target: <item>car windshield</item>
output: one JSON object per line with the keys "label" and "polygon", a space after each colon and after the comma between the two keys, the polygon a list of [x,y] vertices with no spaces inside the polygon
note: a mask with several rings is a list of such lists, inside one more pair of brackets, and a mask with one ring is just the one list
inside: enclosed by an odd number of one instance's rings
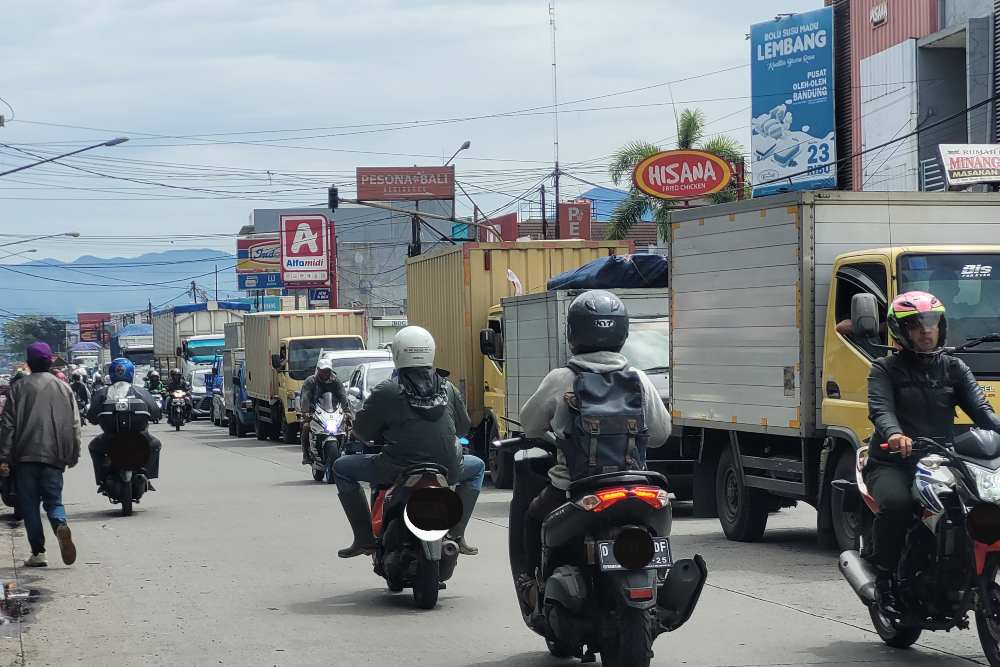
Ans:
{"label": "car windshield", "polygon": [[355,357],[346,357],[331,359],[334,371],[341,382],[346,383],[350,378],[356,368],[361,364],[366,363],[385,360],[385,356],[359,356]]}
{"label": "car windshield", "polygon": [[[904,255],[898,260],[899,293],[916,290],[929,292],[941,300],[946,309],[948,344],[954,346],[962,344],[969,338],[1000,332],[1000,255],[977,254],[938,254]],[[991,373],[1000,372],[1000,343],[985,343],[962,355],[974,372]]]}
{"label": "car windshield", "polygon": [[366,379],[367,388],[369,392],[373,387],[390,378],[395,367],[391,365],[386,366],[372,366],[368,368]]}
{"label": "car windshield", "polygon": [[207,371],[203,372],[196,372],[192,374],[191,379],[191,385],[193,389],[197,388],[201,388],[205,387],[205,383],[206,379]]}
{"label": "car windshield", "polygon": [[669,366],[669,321],[666,317],[653,319],[631,319],[629,325],[629,335],[621,351],[631,365],[643,371],[666,372]]}
{"label": "car windshield", "polygon": [[335,337],[301,340],[294,340],[289,344],[288,357],[288,371],[291,378],[297,380],[304,380],[313,374],[321,352],[357,349],[362,347],[361,339],[353,336],[347,337]]}

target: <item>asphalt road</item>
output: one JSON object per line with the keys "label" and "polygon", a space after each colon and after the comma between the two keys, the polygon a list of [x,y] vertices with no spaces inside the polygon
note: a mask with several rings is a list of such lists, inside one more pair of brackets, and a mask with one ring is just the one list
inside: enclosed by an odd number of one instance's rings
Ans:
{"label": "asphalt road", "polygon": [[[164,443],[158,491],[147,496],[128,519],[95,492],[88,459],[67,473],[64,498],[79,552],[77,564],[65,568],[50,537],[50,567],[30,570],[17,567],[27,554],[23,530],[5,520],[0,523],[0,581],[16,581],[19,589],[36,591],[23,620],[0,626],[0,665],[388,665],[414,663],[437,666],[532,667],[579,664],[550,658],[541,639],[521,625],[505,558],[508,492],[485,489],[468,537],[482,549],[478,557],[463,557],[436,610],[415,611],[409,593],[390,594],[364,557],[343,561],[334,552],[349,541],[348,527],[331,486],[311,482],[297,447],[228,437],[225,430],[200,421],[176,434],[162,425],[152,427]],[[751,545],[726,542],[715,520],[691,519],[682,504],[675,512],[674,554],[703,553],[710,568],[709,583],[692,620],[679,631],[656,640],[654,665],[729,666],[772,665],[985,665],[974,631],[924,634],[914,650],[899,651],[883,646],[871,630],[867,615],[837,572],[835,555],[815,547],[814,511],[803,507],[772,515],[765,541]]]}

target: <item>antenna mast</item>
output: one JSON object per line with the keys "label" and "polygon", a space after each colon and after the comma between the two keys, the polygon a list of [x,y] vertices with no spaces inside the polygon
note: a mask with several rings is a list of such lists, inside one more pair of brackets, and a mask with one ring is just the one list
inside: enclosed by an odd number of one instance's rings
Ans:
{"label": "antenna mast", "polygon": [[559,182],[560,178],[559,155],[559,112],[557,78],[556,33],[555,0],[549,0],[549,11],[552,45],[552,92],[553,96],[554,164],[554,187],[556,216],[555,238],[560,238],[559,215],[560,189]]}

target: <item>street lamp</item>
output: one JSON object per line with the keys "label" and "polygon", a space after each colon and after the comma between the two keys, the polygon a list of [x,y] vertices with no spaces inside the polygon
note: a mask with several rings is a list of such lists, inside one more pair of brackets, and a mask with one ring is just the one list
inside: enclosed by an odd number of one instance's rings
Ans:
{"label": "street lamp", "polygon": [[41,236],[0,244],[0,247],[4,247],[51,238],[60,237],[69,237],[78,238],[81,234],[78,232],[68,232],[64,233],[54,234]]}
{"label": "street lamp", "polygon": [[13,169],[4,172],[0,172],[0,176],[3,176],[20,171],[49,162],[54,161],[100,147],[108,147],[115,146],[128,141],[128,137],[118,137],[113,139],[100,143],[63,154],[48,158]]}
{"label": "street lamp", "polygon": [[444,166],[448,166],[457,155],[457,154],[463,150],[466,150],[470,148],[471,144],[470,140],[466,140],[444,164]]}

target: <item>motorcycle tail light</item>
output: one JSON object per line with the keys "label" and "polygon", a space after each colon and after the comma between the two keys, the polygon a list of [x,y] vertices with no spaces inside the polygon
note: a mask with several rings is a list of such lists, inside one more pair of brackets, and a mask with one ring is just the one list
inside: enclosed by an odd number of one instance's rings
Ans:
{"label": "motorcycle tail light", "polygon": [[615,487],[598,491],[594,494],[589,494],[579,499],[576,504],[584,510],[595,512],[600,512],[628,498],[635,498],[641,500],[654,509],[661,509],[669,504],[669,497],[666,491],[659,487],[641,486],[633,487]]}

